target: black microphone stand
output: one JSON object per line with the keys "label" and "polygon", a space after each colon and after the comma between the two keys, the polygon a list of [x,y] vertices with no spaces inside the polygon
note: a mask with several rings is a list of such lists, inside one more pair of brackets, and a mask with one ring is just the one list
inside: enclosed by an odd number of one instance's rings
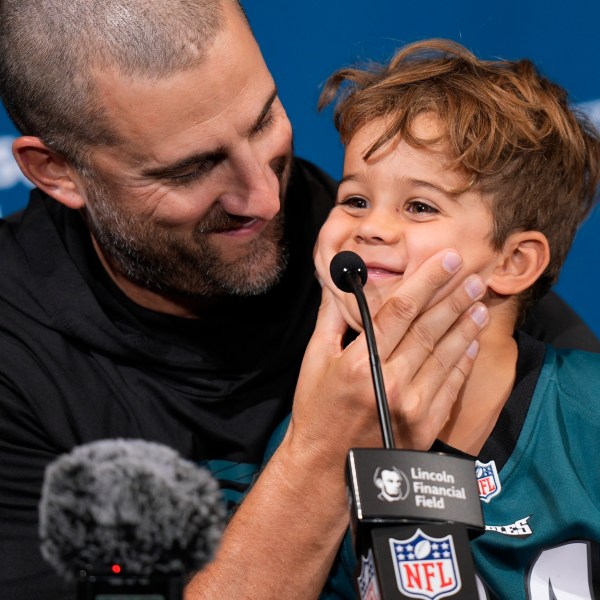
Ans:
{"label": "black microphone stand", "polygon": [[356,297],[365,332],[383,441],[383,449],[350,449],[346,474],[351,513],[351,525],[356,555],[360,559],[355,576],[356,587],[360,600],[386,600],[406,598],[473,600],[478,597],[473,561],[468,540],[483,532],[483,518],[476,480],[474,460],[467,456],[395,449],[390,414],[371,317],[363,289],[367,274],[365,263],[355,253],[343,252],[335,256],[331,265],[332,278],[338,287]]}
{"label": "black microphone stand", "polygon": [[371,371],[383,441],[383,446],[387,449],[394,449],[395,445],[388,402],[381,368],[371,316],[363,289],[363,283],[359,269],[345,270],[345,277],[348,284],[357,300],[365,332],[369,356]]}

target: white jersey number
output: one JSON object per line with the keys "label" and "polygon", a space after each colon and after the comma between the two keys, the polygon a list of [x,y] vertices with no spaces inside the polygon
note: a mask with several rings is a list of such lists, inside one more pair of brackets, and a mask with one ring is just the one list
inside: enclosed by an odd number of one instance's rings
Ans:
{"label": "white jersey number", "polygon": [[572,542],[542,551],[528,573],[527,587],[529,600],[594,600],[595,596],[592,589],[591,572],[591,548],[589,542],[583,541],[579,542]]}
{"label": "white jersey number", "polygon": [[[600,600],[600,594],[594,592],[592,562],[597,564],[598,558],[594,558],[593,552],[597,552],[597,547],[586,541],[568,542],[542,551],[532,565],[526,576],[527,600]],[[477,585],[479,600],[490,600],[494,597],[485,587],[482,581],[477,576]]]}

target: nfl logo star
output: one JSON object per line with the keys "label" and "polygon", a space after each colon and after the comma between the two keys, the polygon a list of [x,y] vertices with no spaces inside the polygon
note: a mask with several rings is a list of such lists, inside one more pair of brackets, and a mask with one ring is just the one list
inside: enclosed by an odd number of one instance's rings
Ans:
{"label": "nfl logo star", "polygon": [[460,591],[462,585],[456,559],[453,539],[451,535],[440,538],[434,538],[417,529],[417,531],[411,538],[403,540],[389,539],[398,588],[404,594],[409,597],[430,600],[436,600],[454,595]]}
{"label": "nfl logo star", "polygon": [[493,460],[487,463],[483,463],[477,460],[476,463],[476,474],[480,499],[488,504],[491,499],[499,494],[501,490],[501,485],[496,466]]}
{"label": "nfl logo star", "polygon": [[373,557],[371,548],[369,550],[367,557],[361,556],[361,572],[358,578],[358,586],[361,600],[381,600],[378,586],[376,576]]}

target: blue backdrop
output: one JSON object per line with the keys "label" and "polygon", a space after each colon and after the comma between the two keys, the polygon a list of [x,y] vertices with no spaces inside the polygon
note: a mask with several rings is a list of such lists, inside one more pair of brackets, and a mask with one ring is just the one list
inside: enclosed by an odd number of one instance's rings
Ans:
{"label": "blue backdrop", "polygon": [[[294,127],[297,153],[314,161],[336,178],[340,176],[342,161],[342,151],[331,121],[330,110],[320,114],[315,109],[321,84],[334,69],[366,59],[385,60],[399,45],[427,37],[445,37],[459,41],[483,58],[530,58],[550,77],[569,89],[573,102],[589,111],[600,126],[600,55],[598,41],[598,25],[600,21],[600,3],[587,0],[513,0],[498,2],[431,0],[427,2],[401,2],[397,0],[304,0],[300,3],[281,0],[245,0],[245,6],[255,33],[280,90],[280,94]],[[585,319],[600,337],[600,315],[595,309],[600,292],[600,255],[596,241],[600,236],[600,209],[598,207],[580,230],[556,289]],[[11,158],[10,145],[15,132],[0,108],[0,209],[4,215],[22,206],[26,200],[27,187]]]}

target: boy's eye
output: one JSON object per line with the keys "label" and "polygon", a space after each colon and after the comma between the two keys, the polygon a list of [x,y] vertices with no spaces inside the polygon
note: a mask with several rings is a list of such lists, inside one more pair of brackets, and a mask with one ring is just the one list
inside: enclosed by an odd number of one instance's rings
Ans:
{"label": "boy's eye", "polygon": [[412,201],[407,204],[407,212],[414,214],[435,214],[439,212],[436,208],[424,202],[420,201]]}
{"label": "boy's eye", "polygon": [[365,198],[358,196],[351,196],[339,201],[338,204],[351,208],[360,209],[364,209],[369,208],[370,204]]}

